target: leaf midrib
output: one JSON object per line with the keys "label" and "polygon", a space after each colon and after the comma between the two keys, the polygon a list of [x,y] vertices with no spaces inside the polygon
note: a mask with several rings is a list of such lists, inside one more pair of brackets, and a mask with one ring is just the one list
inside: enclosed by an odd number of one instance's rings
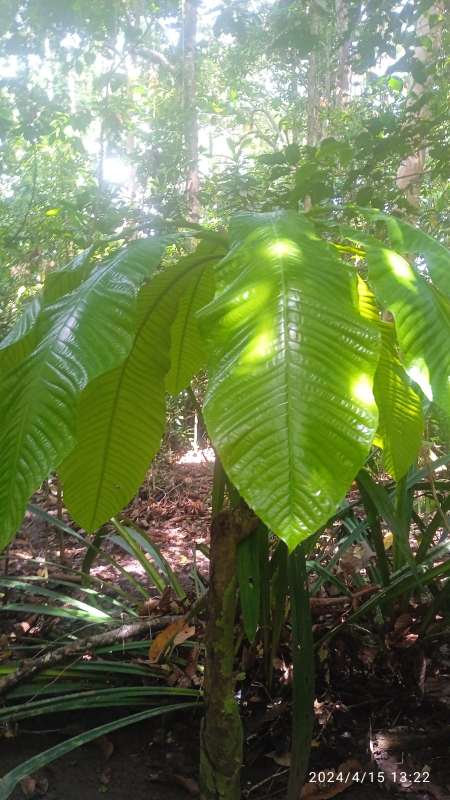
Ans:
{"label": "leaf midrib", "polygon": [[[286,391],[288,430],[288,483],[287,481],[290,517],[292,517],[293,501],[293,488],[295,479],[294,468],[294,456],[292,446],[291,425],[291,415],[290,411],[292,406],[290,368],[290,355],[288,321],[287,296],[287,285],[285,271],[285,259],[280,258],[282,303],[281,302],[283,335],[285,343],[286,358],[284,360],[284,372]],[[276,234],[276,226],[274,223],[273,227],[274,237]]]}

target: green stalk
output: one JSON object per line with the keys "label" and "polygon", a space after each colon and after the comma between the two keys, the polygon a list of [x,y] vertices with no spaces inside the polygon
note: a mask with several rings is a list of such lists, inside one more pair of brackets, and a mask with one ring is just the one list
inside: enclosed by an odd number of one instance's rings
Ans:
{"label": "green stalk", "polygon": [[288,800],[298,800],[304,781],[309,761],[314,722],[315,665],[312,626],[304,544],[300,544],[290,556],[288,566],[289,587],[291,603],[292,625],[293,691],[292,738],[291,763],[288,788]]}
{"label": "green stalk", "polygon": [[81,566],[82,586],[85,587],[89,587],[91,582],[90,577],[90,571],[98,554],[101,552],[101,548],[102,540],[106,533],[104,529],[100,528],[95,534],[91,542],[88,543],[88,547]]}
{"label": "green stalk", "polygon": [[213,516],[219,513],[223,509],[226,480],[226,476],[220,459],[216,456],[214,467],[213,485],[212,492],[212,512]]}
{"label": "green stalk", "polygon": [[282,627],[285,620],[286,612],[287,579],[288,557],[288,550],[286,545],[281,539],[277,545],[271,564],[272,570],[272,574],[269,587],[270,591],[270,605],[271,637],[269,659],[268,667],[266,665],[266,677],[267,687],[270,693],[273,679],[273,661],[277,654],[281,635]]}
{"label": "green stalk", "polygon": [[393,551],[394,571],[396,571],[406,564],[411,563],[412,559],[409,538],[409,534],[412,510],[412,501],[411,490],[408,488],[407,475],[398,481],[396,495],[396,512],[398,520],[398,530],[393,540]]}
{"label": "green stalk", "polygon": [[363,482],[357,481],[363,504],[366,511],[372,541],[375,551],[377,560],[377,564],[383,586],[389,585],[389,563],[384,545],[383,535],[377,509],[369,494],[366,490]]}

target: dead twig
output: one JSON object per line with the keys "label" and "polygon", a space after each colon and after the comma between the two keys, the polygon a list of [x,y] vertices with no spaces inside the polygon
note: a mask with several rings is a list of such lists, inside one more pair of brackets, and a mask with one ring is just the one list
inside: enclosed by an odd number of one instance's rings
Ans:
{"label": "dead twig", "polygon": [[179,617],[173,616],[160,616],[153,618],[149,618],[122,625],[117,628],[72,642],[26,662],[15,671],[0,679],[0,695],[9,691],[24,680],[34,676],[45,669],[75,655],[88,652],[98,647],[132,638],[148,630],[166,626]]}
{"label": "dead twig", "polygon": [[314,611],[319,611],[336,605],[351,604],[353,608],[357,608],[360,602],[368,596],[378,591],[378,587],[373,585],[369,585],[348,595],[340,595],[333,597],[314,597],[310,598],[311,609]]}
{"label": "dead twig", "polygon": [[204,594],[184,615],[159,616],[142,618],[138,621],[124,624],[119,627],[75,641],[53,650],[24,663],[14,672],[7,675],[0,680],[0,695],[6,693],[21,682],[33,676],[47,668],[61,662],[70,657],[88,652],[98,647],[129,639],[151,629],[156,630],[172,624],[176,621],[182,619],[187,622],[196,615],[205,607],[207,593]]}

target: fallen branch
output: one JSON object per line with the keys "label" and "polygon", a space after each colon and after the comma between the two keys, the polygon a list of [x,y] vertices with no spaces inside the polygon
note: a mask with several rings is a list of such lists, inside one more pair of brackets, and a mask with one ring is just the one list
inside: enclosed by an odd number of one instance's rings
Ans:
{"label": "fallen branch", "polygon": [[178,616],[161,616],[153,618],[141,619],[136,622],[129,623],[108,631],[75,641],[39,656],[22,664],[16,671],[0,679],[0,695],[9,691],[24,680],[33,676],[47,668],[63,661],[73,656],[86,653],[98,647],[132,638],[150,629],[160,628],[172,623]]}
{"label": "fallen branch", "polygon": [[201,611],[205,607],[207,592],[183,615],[178,615],[150,617],[143,618],[138,621],[125,624],[117,628],[72,642],[26,662],[14,672],[0,679],[0,695],[6,693],[24,680],[29,678],[49,667],[75,655],[83,654],[99,647],[132,638],[151,629],[157,630],[173,623],[177,620],[183,620],[187,622]]}

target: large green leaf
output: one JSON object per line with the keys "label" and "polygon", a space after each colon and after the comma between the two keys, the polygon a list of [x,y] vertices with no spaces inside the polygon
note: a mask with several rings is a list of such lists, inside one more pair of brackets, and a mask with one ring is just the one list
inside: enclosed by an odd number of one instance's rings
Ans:
{"label": "large green leaf", "polygon": [[3,377],[0,398],[0,546],[4,546],[15,532],[22,518],[28,498],[50,471],[58,465],[74,445],[75,414],[79,394],[89,381],[118,365],[127,354],[131,344],[135,321],[137,291],[159,262],[164,248],[162,241],[146,240],[132,244],[90,275],[77,289],[43,310],[41,323],[42,337],[34,351]]}
{"label": "large green leaf", "polygon": [[29,301],[16,321],[8,333],[0,342],[0,367],[4,367],[8,368],[15,365],[33,349],[36,339],[33,335],[38,317],[40,313],[42,300],[40,295],[36,295],[33,299]]}
{"label": "large green leaf", "polygon": [[79,286],[89,275],[96,265],[92,258],[93,254],[100,245],[92,245],[80,253],[69,262],[61,267],[48,273],[46,277],[43,293],[45,302],[47,304],[54,302],[65,294],[69,293]]}
{"label": "large green leaf", "polygon": [[92,246],[75,257],[68,264],[61,268],[48,273],[43,291],[37,295],[28,303],[7,335],[0,343],[0,367],[14,367],[21,359],[26,357],[36,346],[42,332],[39,324],[42,318],[42,311],[45,306],[52,303],[81,284],[93,268],[91,257],[95,248]]}
{"label": "large green leaf", "polygon": [[421,399],[411,385],[399,359],[396,349],[395,327],[390,323],[384,322],[381,327],[382,331],[382,347],[374,382],[374,393],[379,411],[379,436],[382,442],[385,466],[397,481],[403,477],[411,465],[416,460],[421,444],[424,426]]}
{"label": "large green leaf", "polygon": [[203,269],[196,271],[195,275],[183,292],[171,332],[171,365],[166,380],[167,391],[172,394],[177,394],[189,385],[192,378],[206,364],[206,356],[203,341],[200,334],[197,318],[197,312],[210,302],[214,294],[214,274],[211,266],[224,255],[224,248],[206,241],[200,244],[195,253],[188,257],[194,262],[203,264]]}
{"label": "large green leaf", "polygon": [[77,444],[59,470],[63,482],[65,502],[75,520],[87,530],[92,531],[116,514],[131,500],[145,476],[151,460],[159,447],[165,424],[165,377],[170,365],[170,331],[181,292],[191,293],[191,287],[203,273],[204,263],[191,257],[186,257],[152,279],[141,291],[138,307],[138,323],[132,346],[126,358],[118,368],[99,377],[86,387],[82,395],[78,413]]}
{"label": "large green leaf", "polygon": [[218,269],[227,271],[232,282],[221,281],[214,301],[201,313],[202,326],[209,345],[209,386],[205,404],[205,418],[211,438],[234,485],[263,521],[293,549],[297,543],[318,529],[336,509],[350,483],[367,456],[377,425],[377,410],[372,391],[380,344],[377,324],[360,316],[356,276],[294,211],[280,213],[243,216],[231,227],[232,251]]}
{"label": "large green leaf", "polygon": [[450,300],[421,275],[418,269],[397,253],[386,248],[381,247],[368,249],[369,277],[380,302],[393,313],[402,360],[410,377],[417,383],[428,398],[435,401],[446,413],[450,413]]}
{"label": "large green leaf", "polygon": [[363,212],[369,219],[385,223],[392,247],[399,253],[403,255],[417,254],[423,257],[435,285],[448,296],[450,296],[450,251],[438,241],[423,231],[415,227],[406,221],[394,216],[370,209],[363,209]]}

